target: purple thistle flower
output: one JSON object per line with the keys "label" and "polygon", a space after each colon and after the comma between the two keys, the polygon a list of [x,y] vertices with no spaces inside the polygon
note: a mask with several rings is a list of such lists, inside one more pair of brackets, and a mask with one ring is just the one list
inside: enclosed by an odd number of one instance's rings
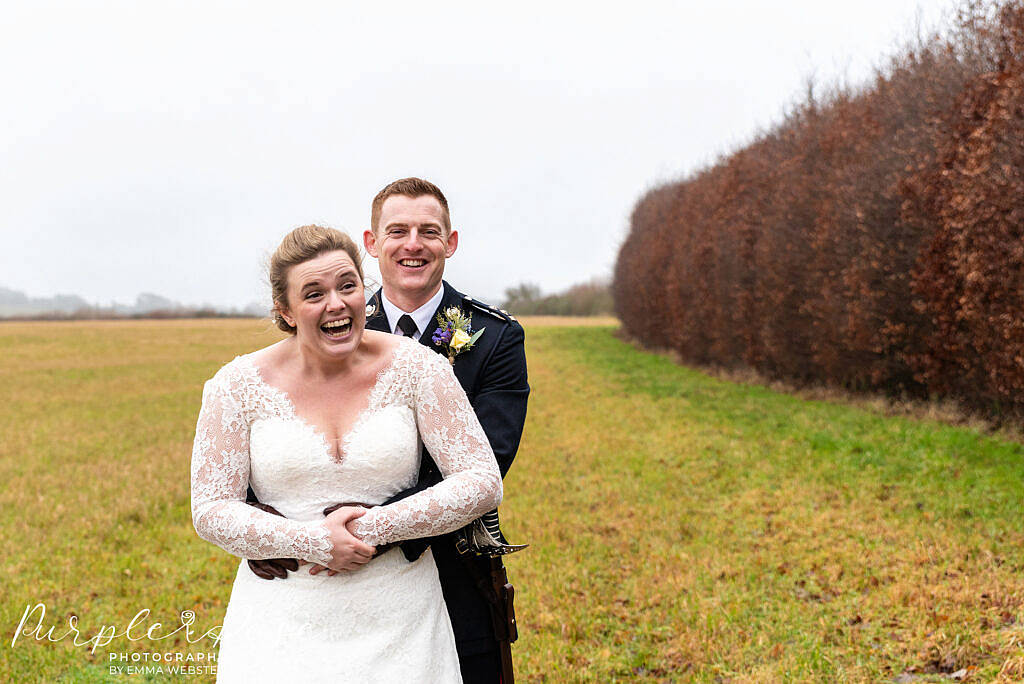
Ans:
{"label": "purple thistle flower", "polygon": [[449,326],[447,325],[437,329],[432,336],[432,342],[436,345],[445,344],[450,341],[453,333]]}

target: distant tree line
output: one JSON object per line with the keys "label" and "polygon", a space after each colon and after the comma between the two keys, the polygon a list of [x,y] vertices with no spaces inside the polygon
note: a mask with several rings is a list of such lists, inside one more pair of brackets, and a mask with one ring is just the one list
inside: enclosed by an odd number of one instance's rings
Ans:
{"label": "distant tree line", "polygon": [[109,308],[89,307],[73,311],[54,311],[26,314],[13,314],[0,317],[0,321],[61,321],[84,320],[122,320],[167,319],[218,318],[249,318],[260,317],[244,311],[226,311],[209,308],[191,308],[185,307],[168,310],[156,310],[133,313],[126,313]]}
{"label": "distant tree line", "polygon": [[904,48],[866,87],[809,95],[782,122],[730,156],[685,179],[650,190],[636,205],[614,272],[615,309],[626,331],[647,345],[673,349],[695,363],[752,367],[771,377],[909,395],[954,397],[993,416],[1024,416],[1024,2],[969,3],[962,8],[949,31]]}
{"label": "distant tree line", "polygon": [[133,304],[112,303],[106,306],[91,304],[80,296],[63,294],[47,297],[29,297],[25,293],[0,286],[0,320],[67,320],[204,318],[221,317],[234,318],[267,316],[269,309],[254,302],[242,309],[227,309],[208,304],[186,305],[152,293],[140,293]]}
{"label": "distant tree line", "polygon": [[595,279],[588,282],[574,285],[562,293],[543,295],[537,284],[525,283],[505,290],[505,297],[501,307],[517,315],[545,315],[578,316],[610,315],[613,311],[613,301],[608,281],[604,279]]}

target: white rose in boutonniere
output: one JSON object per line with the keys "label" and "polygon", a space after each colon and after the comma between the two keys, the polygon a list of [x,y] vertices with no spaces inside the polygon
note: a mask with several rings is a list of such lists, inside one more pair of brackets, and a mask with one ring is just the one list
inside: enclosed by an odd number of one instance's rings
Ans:
{"label": "white rose in boutonniere", "polygon": [[438,328],[432,336],[432,342],[445,350],[450,363],[454,364],[456,355],[470,349],[479,338],[486,328],[482,328],[471,335],[471,316],[468,316],[457,307],[450,307],[437,315]]}

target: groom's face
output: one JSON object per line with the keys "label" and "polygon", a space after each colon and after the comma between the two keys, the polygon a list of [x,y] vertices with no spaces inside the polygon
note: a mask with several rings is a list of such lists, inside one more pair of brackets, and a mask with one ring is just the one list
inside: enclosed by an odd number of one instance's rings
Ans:
{"label": "groom's face", "polygon": [[445,259],[453,255],[458,243],[458,232],[447,230],[444,210],[437,198],[427,195],[414,198],[401,195],[387,197],[382,206],[379,224],[364,234],[364,243],[368,253],[379,260],[379,267],[386,291],[417,301],[425,301],[435,294],[440,286],[443,275]]}

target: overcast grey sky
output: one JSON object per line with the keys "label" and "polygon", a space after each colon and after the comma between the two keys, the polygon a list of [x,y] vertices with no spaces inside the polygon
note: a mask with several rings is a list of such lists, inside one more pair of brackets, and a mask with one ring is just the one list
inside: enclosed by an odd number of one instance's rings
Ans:
{"label": "overcast grey sky", "polygon": [[5,157],[0,169],[0,284],[38,297],[68,292],[98,303],[131,302],[139,292],[152,292],[184,302],[239,306],[267,298],[261,267],[265,256],[290,228],[321,221],[359,236],[368,223],[370,199],[389,180],[417,174],[438,183],[447,194],[462,241],[445,274],[463,291],[495,302],[509,285],[534,281],[547,293],[610,272],[634,203],[646,188],[708,163],[772,123],[799,96],[806,78],[859,82],[920,22],[933,26],[952,3],[946,0],[862,0],[856,3],[815,0],[621,3],[519,2],[258,3],[257,2],[5,2],[0,34],[0,140]]}

